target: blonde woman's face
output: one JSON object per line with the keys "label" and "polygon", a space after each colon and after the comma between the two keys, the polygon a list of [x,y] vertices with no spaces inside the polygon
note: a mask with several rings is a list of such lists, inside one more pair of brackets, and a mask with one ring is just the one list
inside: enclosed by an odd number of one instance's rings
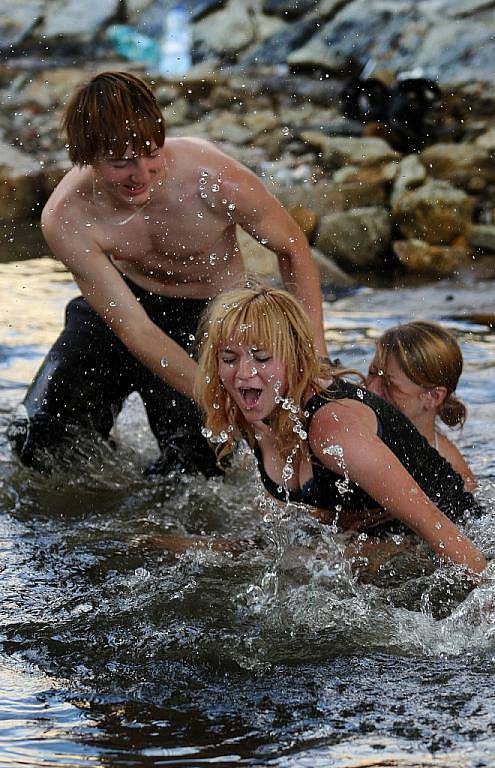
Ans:
{"label": "blonde woman's face", "polygon": [[271,415],[275,408],[279,407],[276,401],[277,395],[285,396],[287,388],[287,373],[285,364],[272,355],[271,351],[261,346],[246,345],[237,339],[231,338],[225,343],[221,345],[218,351],[218,363],[220,380],[228,393],[237,405],[248,423],[252,423],[263,420]]}
{"label": "blonde woman's face", "polygon": [[395,355],[389,354],[383,368],[380,368],[376,354],[370,365],[367,380],[367,388],[392,404],[408,417],[414,423],[423,415],[428,405],[428,389],[415,383],[408,378],[400,366]]}

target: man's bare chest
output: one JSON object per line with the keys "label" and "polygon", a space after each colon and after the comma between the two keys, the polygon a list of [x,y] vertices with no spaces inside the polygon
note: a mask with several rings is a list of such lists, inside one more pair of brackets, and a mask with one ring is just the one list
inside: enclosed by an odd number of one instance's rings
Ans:
{"label": "man's bare chest", "polygon": [[151,210],[143,210],[132,220],[123,224],[107,222],[103,228],[100,244],[101,248],[115,259],[135,262],[146,261],[152,256],[176,262],[214,253],[216,249],[231,250],[233,224],[209,213],[193,209],[187,214],[181,211],[161,211],[159,215]]}

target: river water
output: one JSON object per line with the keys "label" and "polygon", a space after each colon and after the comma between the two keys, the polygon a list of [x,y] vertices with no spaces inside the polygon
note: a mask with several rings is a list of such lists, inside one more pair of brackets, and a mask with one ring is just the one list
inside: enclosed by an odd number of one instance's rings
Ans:
{"label": "river water", "polygon": [[[461,576],[453,566],[435,567],[428,551],[420,546],[390,564],[370,584],[354,580],[342,558],[342,542],[294,507],[282,518],[261,520],[253,502],[259,490],[250,457],[242,456],[223,481],[144,479],[142,469],[157,453],[139,399],[131,397],[116,425],[116,450],[94,444],[71,468],[44,479],[16,464],[5,440],[5,424],[61,325],[64,305],[77,292],[68,275],[54,261],[42,258],[0,263],[0,548],[2,552],[0,582],[0,766],[284,766],[456,766],[463,768],[495,765],[495,582],[489,581],[468,595]],[[488,513],[468,530],[491,560],[495,551],[494,499],[495,337],[490,327],[466,321],[466,311],[493,311],[493,281],[466,275],[456,281],[395,288],[363,287],[324,305],[329,349],[345,363],[366,370],[376,336],[388,325],[416,317],[442,320],[458,334],[467,365],[459,392],[470,408],[470,417],[458,441],[478,477]],[[194,534],[256,539],[256,545],[237,556],[205,550],[190,550],[176,559],[156,546],[155,535]]]}

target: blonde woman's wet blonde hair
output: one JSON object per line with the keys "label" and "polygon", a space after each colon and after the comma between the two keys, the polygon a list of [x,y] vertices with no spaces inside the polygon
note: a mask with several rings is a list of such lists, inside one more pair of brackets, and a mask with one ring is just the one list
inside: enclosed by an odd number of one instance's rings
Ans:
{"label": "blonde woman's wet blonde hair", "polygon": [[376,358],[379,368],[386,369],[387,358],[392,354],[405,375],[414,383],[424,388],[445,387],[448,392],[438,411],[438,415],[444,423],[451,427],[463,425],[467,417],[467,407],[457,398],[455,391],[463,369],[463,357],[459,346],[453,334],[439,324],[428,321],[414,321],[390,328],[378,339],[376,350]]}
{"label": "blonde woman's wet blonde hair", "polygon": [[[250,279],[244,287],[220,294],[209,306],[198,331],[198,353],[199,373],[196,386],[196,396],[204,414],[206,435],[213,440],[219,460],[232,451],[237,440],[241,437],[246,438],[252,447],[254,443],[254,429],[244,419],[240,410],[225,390],[219,376],[218,355],[221,346],[233,339],[245,345],[267,349],[286,366],[287,392],[283,395],[299,407],[297,417],[304,428],[306,421],[303,406],[305,393],[310,385],[319,391],[318,379],[328,379],[336,375],[329,363],[320,359],[310,321],[299,301],[286,291],[262,285]],[[294,430],[294,421],[290,417],[290,411],[281,407],[276,409],[270,419],[276,438],[277,448],[285,459],[301,440]]]}

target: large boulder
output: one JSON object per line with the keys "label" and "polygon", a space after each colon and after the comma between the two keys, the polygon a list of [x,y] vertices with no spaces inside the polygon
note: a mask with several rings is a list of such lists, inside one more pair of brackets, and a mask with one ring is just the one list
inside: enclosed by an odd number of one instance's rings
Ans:
{"label": "large boulder", "polygon": [[327,179],[323,178],[314,183],[300,184],[280,185],[273,191],[285,207],[296,206],[301,206],[313,212],[318,218],[332,212],[345,210],[345,204],[344,195],[340,187]]}
{"label": "large boulder", "polygon": [[448,245],[457,237],[465,233],[471,224],[474,206],[474,201],[465,193],[446,182],[431,180],[416,189],[406,192],[397,199],[392,208],[394,223],[405,239],[420,239],[436,245]]}
{"label": "large boulder", "polygon": [[479,191],[495,180],[495,158],[492,153],[483,147],[478,145],[463,143],[456,144],[448,143],[438,143],[427,148],[421,152],[419,157],[429,176],[447,181],[456,186],[472,191]]}
{"label": "large boulder", "polygon": [[117,16],[119,9],[119,0],[100,0],[96,3],[85,3],[83,13],[80,0],[53,0],[46,4],[43,22],[35,31],[36,38],[52,44],[77,40],[84,43],[95,40],[103,27]]}
{"label": "large boulder", "polygon": [[338,75],[343,71],[359,71],[372,59],[377,70],[385,69],[393,75],[419,67],[430,76],[441,75],[443,82],[456,83],[479,80],[491,81],[495,51],[495,13],[490,2],[470,5],[462,11],[458,10],[459,3],[450,3],[448,15],[442,3],[410,0],[378,0],[372,3],[367,0],[355,0],[348,3],[304,40],[304,45],[294,47],[287,54],[292,65],[321,68]]}
{"label": "large boulder", "polygon": [[377,207],[369,207],[326,215],[320,221],[315,242],[316,247],[324,253],[332,258],[345,269],[351,271],[360,271],[375,267],[381,263],[388,250],[391,237],[391,226],[390,217],[387,210]]}
{"label": "large boulder", "polygon": [[[254,274],[266,282],[272,282],[280,285],[282,281],[277,258],[274,252],[264,246],[239,227],[237,227],[237,235],[246,270],[250,274]],[[324,256],[317,250],[313,248],[313,257],[318,270],[321,284],[331,289],[348,287],[353,284],[352,278],[341,270],[330,258]]]}
{"label": "large boulder", "polygon": [[18,149],[0,138],[0,221],[12,221],[18,219],[29,218],[39,214],[41,205],[44,200],[44,179],[41,165]]}
{"label": "large boulder", "polygon": [[492,253],[495,253],[495,225],[491,224],[476,224],[469,228],[467,232],[467,238],[470,245],[474,248]]}
{"label": "large boulder", "polygon": [[462,266],[466,266],[469,262],[470,251],[462,245],[456,246],[443,246],[433,245],[418,239],[395,241],[392,245],[394,253],[407,272],[414,274],[446,277],[457,273]]}
{"label": "large boulder", "polygon": [[34,29],[42,17],[45,9],[45,0],[24,0],[20,3],[12,3],[11,0],[0,0],[0,50],[6,50],[12,47],[15,47],[24,40],[27,35]]}
{"label": "large boulder", "polygon": [[193,26],[193,43],[200,56],[210,56],[216,53],[226,56],[232,56],[248,47],[256,38],[255,28],[249,7],[243,0],[230,0],[226,7],[212,13]]}
{"label": "large boulder", "polygon": [[418,187],[422,185],[426,179],[427,173],[425,168],[418,158],[418,154],[412,154],[406,156],[399,162],[394,179],[394,183],[391,197],[392,205],[407,191]]}
{"label": "large boulder", "polygon": [[368,137],[327,136],[322,131],[302,131],[300,137],[308,146],[317,149],[321,156],[321,161],[325,168],[332,170],[348,165],[361,166],[374,166],[400,159],[400,154],[391,148],[382,138]]}
{"label": "large boulder", "polygon": [[397,164],[393,162],[384,165],[368,167],[345,166],[334,173],[332,181],[342,192],[345,209],[379,206],[387,203],[391,186],[397,172]]}

